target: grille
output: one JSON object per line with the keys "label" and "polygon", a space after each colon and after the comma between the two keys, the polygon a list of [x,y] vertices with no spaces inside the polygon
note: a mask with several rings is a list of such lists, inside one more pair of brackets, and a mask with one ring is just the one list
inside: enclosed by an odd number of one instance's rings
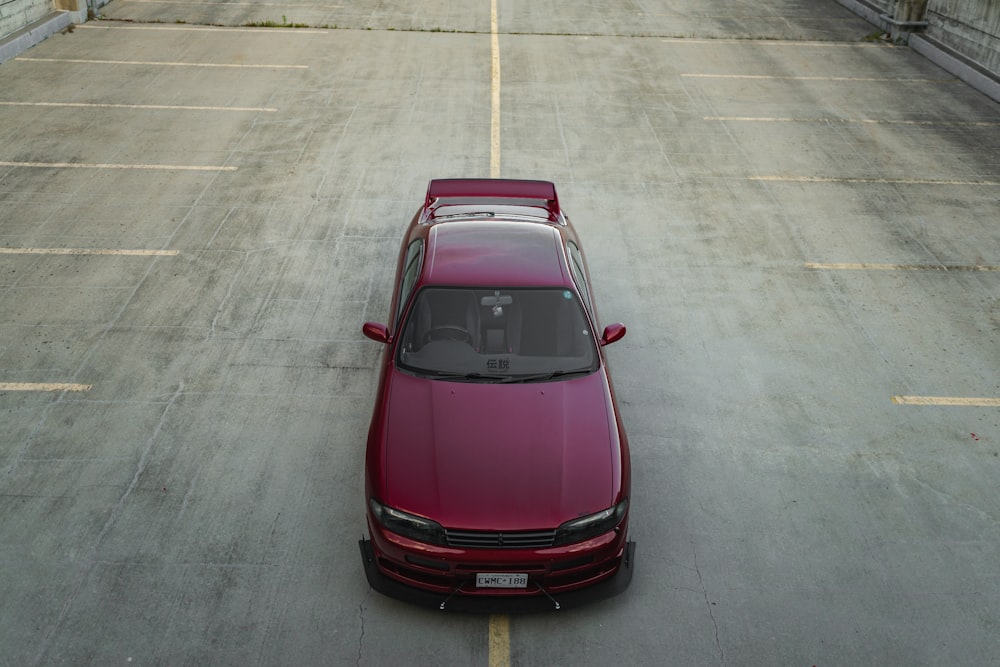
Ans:
{"label": "grille", "polygon": [[464,548],[485,548],[534,549],[552,547],[555,536],[555,530],[541,531],[523,531],[507,532],[473,531],[445,530],[448,546]]}

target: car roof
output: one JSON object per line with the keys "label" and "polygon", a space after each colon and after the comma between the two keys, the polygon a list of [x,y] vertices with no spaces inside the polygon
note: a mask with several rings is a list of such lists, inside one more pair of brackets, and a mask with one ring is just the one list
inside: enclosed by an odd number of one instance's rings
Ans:
{"label": "car roof", "polygon": [[433,224],[429,231],[424,265],[421,282],[425,285],[508,287],[536,286],[541,287],[572,286],[572,279],[567,269],[559,230],[551,224],[510,220],[451,220]]}

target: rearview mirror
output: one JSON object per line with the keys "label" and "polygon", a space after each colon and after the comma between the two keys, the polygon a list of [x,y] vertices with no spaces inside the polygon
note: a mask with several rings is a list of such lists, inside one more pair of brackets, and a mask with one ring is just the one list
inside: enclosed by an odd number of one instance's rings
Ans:
{"label": "rearview mirror", "polygon": [[603,347],[619,340],[626,334],[626,328],[624,324],[620,323],[609,324],[604,330],[600,342]]}
{"label": "rearview mirror", "polygon": [[510,305],[514,299],[509,295],[498,295],[494,296],[485,296],[481,298],[481,305],[484,306]]}
{"label": "rearview mirror", "polygon": [[387,327],[383,324],[372,322],[365,322],[362,328],[362,333],[368,338],[381,343],[389,343],[389,338]]}

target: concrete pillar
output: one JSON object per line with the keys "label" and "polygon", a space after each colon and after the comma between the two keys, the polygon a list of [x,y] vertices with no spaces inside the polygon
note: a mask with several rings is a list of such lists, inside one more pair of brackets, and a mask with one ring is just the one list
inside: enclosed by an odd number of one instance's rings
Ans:
{"label": "concrete pillar", "polygon": [[83,24],[88,18],[88,9],[85,0],[54,0],[55,9],[69,12],[72,18],[72,22],[76,24]]}
{"label": "concrete pillar", "polygon": [[928,0],[897,0],[894,15],[886,15],[882,17],[889,25],[889,32],[893,41],[900,42],[907,42],[911,33],[926,30],[927,24],[924,20]]}
{"label": "concrete pillar", "polygon": [[896,21],[904,23],[923,22],[928,0],[897,0],[895,15],[894,17]]}

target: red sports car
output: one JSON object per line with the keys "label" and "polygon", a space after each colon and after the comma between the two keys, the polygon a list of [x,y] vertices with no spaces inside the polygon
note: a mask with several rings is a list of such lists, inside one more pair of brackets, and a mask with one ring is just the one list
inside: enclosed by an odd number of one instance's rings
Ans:
{"label": "red sports car", "polygon": [[611,324],[598,333],[590,280],[579,241],[551,182],[497,179],[431,180],[424,203],[407,228],[400,250],[388,325],[366,322],[362,333],[386,346],[367,445],[366,502],[370,538],[359,542],[370,586],[390,596],[452,609],[475,611],[515,611],[551,608],[615,594],[627,587],[633,571],[634,545],[627,537],[630,494],[629,449],[605,363],[603,347],[625,336],[624,324]]}

